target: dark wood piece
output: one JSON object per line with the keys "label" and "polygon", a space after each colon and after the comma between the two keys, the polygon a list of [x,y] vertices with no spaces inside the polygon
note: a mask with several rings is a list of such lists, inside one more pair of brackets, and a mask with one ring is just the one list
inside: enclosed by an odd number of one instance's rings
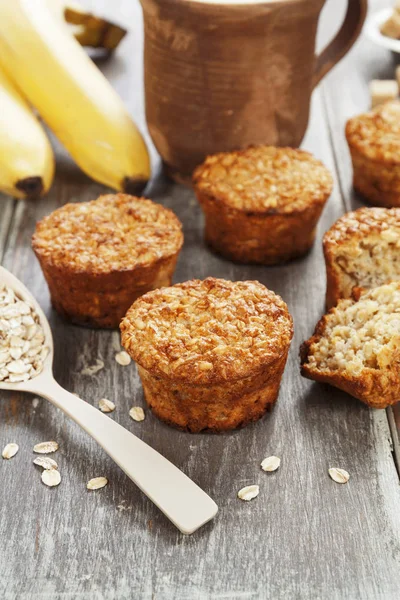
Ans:
{"label": "dark wood piece", "polygon": [[[321,243],[322,234],[349,205],[351,169],[343,136],[344,119],[367,107],[367,78],[390,75],[394,71],[390,56],[364,39],[315,94],[305,145],[334,172],[337,184],[319,225],[316,248],[302,260],[277,268],[238,266],[217,257],[206,248],[202,239],[202,217],[192,191],[157,177],[150,192],[151,197],[174,209],[184,223],[185,243],[175,281],[211,275],[234,279],[258,279],[284,297],[295,318],[295,336],[278,403],[270,415],[243,430],[223,435],[191,435],[168,428],[147,411],[144,423],[134,423],[127,414],[131,405],[145,405],[136,368],[116,365],[113,355],[120,349],[118,333],[88,330],[64,324],[50,308],[47,288],[29,245],[35,221],[66,201],[92,200],[105,190],[82,175],[57,146],[58,177],[50,196],[37,202],[1,200],[0,249],[6,250],[3,263],[27,284],[49,315],[56,343],[55,376],[62,385],[94,404],[103,396],[114,400],[118,408],[111,416],[163,453],[210,493],[220,506],[218,518],[191,537],[183,537],[83,431],[42,399],[35,409],[29,396],[0,393],[0,447],[13,440],[21,446],[18,455],[9,461],[0,459],[0,598],[4,600],[31,599],[40,600],[131,600],[235,599],[396,600],[400,597],[400,487],[392,451],[392,442],[386,411],[373,411],[338,390],[302,379],[299,374],[298,347],[311,333],[324,308],[325,282]],[[124,98],[136,120],[144,112],[138,86],[141,78],[140,9],[132,0],[119,1],[118,21],[134,28],[114,57],[101,66]],[[40,482],[40,470],[32,464],[34,443],[51,439],[61,443],[56,457],[64,480],[58,488],[48,489]],[[341,2],[332,0],[327,6],[321,34],[326,41],[339,18]],[[261,495],[250,503],[240,502],[235,495],[242,486],[258,482]],[[328,479],[327,469],[333,465],[347,469],[351,475],[349,484],[341,486]],[[271,453],[282,457],[280,470],[270,475],[260,471],[259,462]],[[97,492],[86,492],[86,481],[99,474],[109,477],[109,486]],[[103,360],[106,366],[93,377],[81,374],[82,367],[99,359]],[[98,12],[116,18],[114,3],[97,1]],[[382,0],[375,0],[371,9],[382,7]]]}

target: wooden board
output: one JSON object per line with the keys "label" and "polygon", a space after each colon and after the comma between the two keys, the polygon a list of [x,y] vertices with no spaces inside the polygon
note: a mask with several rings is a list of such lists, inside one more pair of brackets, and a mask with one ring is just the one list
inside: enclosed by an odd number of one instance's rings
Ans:
{"label": "wooden board", "polygon": [[[216,500],[221,510],[215,520],[191,537],[182,536],[154,507],[84,432],[42,399],[35,409],[30,395],[0,394],[0,447],[13,440],[21,446],[15,459],[0,462],[0,599],[40,599],[211,599],[230,598],[394,600],[400,597],[400,486],[392,451],[393,440],[386,411],[373,411],[341,392],[300,378],[297,347],[309,336],[324,307],[325,277],[320,240],[324,231],[350,206],[350,170],[342,133],[345,118],[365,107],[369,63],[388,65],[385,52],[378,61],[378,51],[364,39],[314,95],[310,127],[303,145],[330,166],[338,182],[319,226],[317,245],[308,257],[280,268],[237,266],[212,255],[202,242],[202,216],[191,191],[158,177],[150,191],[150,197],[174,209],[184,223],[185,243],[174,281],[210,275],[234,279],[258,279],[286,299],[295,318],[295,337],[277,406],[271,415],[244,430],[224,435],[192,435],[171,430],[146,411],[146,420],[141,424],[131,421],[127,412],[133,404],[145,405],[135,366],[120,367],[113,358],[120,347],[118,333],[93,331],[67,325],[50,308],[47,289],[29,243],[36,220],[65,202],[93,199],[104,190],[81,174],[58,147],[58,178],[49,196],[37,203],[4,201],[1,207],[0,243],[4,251],[3,264],[21,278],[38,298],[50,319],[55,341],[55,376],[62,385],[94,404],[102,397],[109,397],[118,407],[111,417],[158,449],[196,481]],[[133,115],[143,125],[143,106],[141,92],[141,25],[139,5],[131,0],[109,3],[92,1],[91,5],[130,25],[132,32],[116,55],[101,66],[127,103]],[[39,470],[32,464],[34,443],[50,439],[59,441],[58,460],[63,479],[59,488],[49,489],[41,484]],[[339,486],[330,480],[326,471],[331,465],[346,468],[352,476],[348,486]],[[250,483],[260,484],[260,497],[248,504],[235,498],[239,488]],[[331,0],[325,14],[325,33],[340,21],[341,3]],[[271,475],[261,472],[259,462],[272,453],[282,457],[281,470]],[[88,478],[105,474],[111,482],[106,489],[90,493],[85,489]],[[106,367],[93,377],[81,374],[82,367],[102,359]]]}

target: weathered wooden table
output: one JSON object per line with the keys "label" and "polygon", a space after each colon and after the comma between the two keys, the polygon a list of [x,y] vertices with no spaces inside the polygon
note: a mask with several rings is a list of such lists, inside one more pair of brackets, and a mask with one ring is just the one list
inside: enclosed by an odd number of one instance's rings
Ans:
{"label": "weathered wooden table", "polygon": [[[145,405],[135,366],[120,367],[113,358],[120,346],[118,333],[86,330],[63,323],[50,308],[47,288],[29,244],[36,221],[63,203],[93,199],[105,190],[82,175],[56,143],[59,175],[49,197],[33,204],[1,198],[0,247],[4,265],[21,278],[38,298],[50,319],[56,344],[55,376],[62,385],[94,404],[103,396],[114,400],[118,409],[110,416],[159,450],[203,487],[221,507],[216,519],[189,538],[181,535],[84,432],[42,399],[36,407],[29,395],[2,393],[0,401],[0,447],[13,440],[21,446],[15,459],[0,462],[0,599],[170,599],[229,598],[397,600],[400,596],[400,490],[396,459],[400,459],[395,410],[374,411],[335,389],[303,380],[299,374],[298,347],[310,334],[324,307],[325,276],[321,248],[321,234],[345,211],[360,204],[351,191],[351,167],[343,133],[345,120],[368,106],[367,83],[372,78],[393,77],[394,63],[392,57],[363,38],[314,94],[310,125],[304,144],[334,172],[337,185],[320,224],[317,243],[310,256],[280,268],[236,266],[211,254],[202,242],[202,218],[192,192],[157,176],[148,195],[175,210],[184,224],[185,242],[175,281],[210,275],[234,279],[257,279],[283,296],[295,318],[295,337],[277,405],[273,413],[246,429],[225,435],[193,435],[177,432],[158,421],[148,410],[144,423],[134,423],[127,414],[132,404]],[[129,25],[132,30],[117,54],[100,65],[126,102],[135,118],[143,123],[140,8],[135,0],[93,1],[92,6]],[[45,488],[33,463],[32,445],[50,438],[61,444],[57,457],[64,480],[58,488]],[[326,39],[340,21],[344,2],[329,0],[321,27],[321,39]],[[243,485],[259,483],[261,495],[249,504],[239,501],[235,494]],[[282,457],[281,470],[271,475],[261,472],[259,462],[270,453]],[[339,486],[326,475],[329,466],[341,466],[351,473],[350,483]],[[86,481],[98,475],[106,475],[111,483],[100,492],[86,492]],[[104,360],[105,368],[92,377],[81,373],[83,367],[99,360]],[[372,8],[384,6],[384,0],[374,0]]]}

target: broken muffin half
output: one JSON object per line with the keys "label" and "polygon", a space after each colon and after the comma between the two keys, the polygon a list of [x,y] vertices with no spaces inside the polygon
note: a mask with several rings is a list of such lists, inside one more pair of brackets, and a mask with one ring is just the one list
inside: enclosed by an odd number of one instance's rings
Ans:
{"label": "broken muffin half", "polygon": [[353,298],[340,300],[337,306],[329,311],[318,323],[313,336],[303,344],[300,351],[301,361],[301,372],[303,376],[316,381],[330,384],[345,391],[373,408],[384,408],[400,400],[400,282],[394,282],[366,291],[355,291]]}

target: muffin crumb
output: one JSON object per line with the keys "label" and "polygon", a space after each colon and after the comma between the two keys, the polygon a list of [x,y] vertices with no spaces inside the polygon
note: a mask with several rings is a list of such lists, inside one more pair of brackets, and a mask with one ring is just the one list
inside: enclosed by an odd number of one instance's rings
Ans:
{"label": "muffin crumb", "polygon": [[306,377],[319,381],[329,383],[344,390],[371,406],[377,408],[384,408],[399,401],[398,393],[400,382],[399,353],[400,343],[400,282],[393,282],[360,294],[351,299],[340,300],[337,306],[321,319],[317,326],[314,335],[301,347],[302,374]]}

